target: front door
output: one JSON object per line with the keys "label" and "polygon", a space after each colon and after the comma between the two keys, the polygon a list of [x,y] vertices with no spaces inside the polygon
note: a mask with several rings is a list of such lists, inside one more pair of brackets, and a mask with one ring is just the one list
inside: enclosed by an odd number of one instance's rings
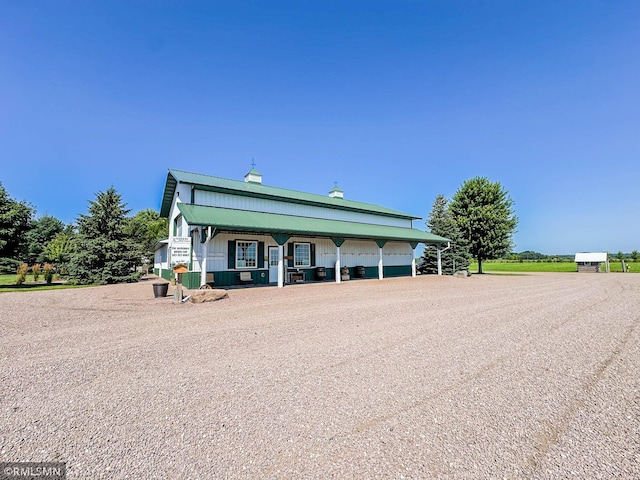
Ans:
{"label": "front door", "polygon": [[270,246],[268,249],[269,269],[269,283],[277,283],[278,279],[278,247],[274,247]]}

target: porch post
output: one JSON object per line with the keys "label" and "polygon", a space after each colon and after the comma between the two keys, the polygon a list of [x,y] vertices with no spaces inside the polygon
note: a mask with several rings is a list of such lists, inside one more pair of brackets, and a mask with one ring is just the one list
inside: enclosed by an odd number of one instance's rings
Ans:
{"label": "porch post", "polygon": [[203,246],[203,257],[201,263],[201,277],[200,284],[201,286],[206,284],[207,265],[208,247],[208,242],[205,242]]}
{"label": "porch post", "polygon": [[437,263],[438,275],[442,276],[442,272],[441,253],[441,245],[439,242],[437,245]]}
{"label": "porch post", "polygon": [[271,235],[278,245],[278,269],[277,284],[278,288],[283,288],[284,284],[284,247],[285,243],[290,239],[290,235],[286,234],[279,234],[275,233]]}
{"label": "porch post", "polygon": [[[211,227],[208,227],[206,240],[203,243],[203,257],[201,263],[201,278],[200,282],[201,286],[206,284],[207,266],[208,248],[208,244],[211,238]],[[204,229],[200,230],[200,235],[204,235]]]}
{"label": "porch post", "polygon": [[278,273],[277,284],[278,288],[283,288],[284,284],[284,245],[278,245]]}
{"label": "porch post", "polygon": [[416,277],[416,266],[415,253],[415,249],[419,243],[415,242],[411,242],[410,244],[412,248],[412,263],[411,265],[412,277]]}
{"label": "porch post", "polygon": [[377,240],[376,243],[378,245],[379,249],[378,273],[378,275],[379,280],[381,280],[384,278],[383,271],[383,248],[386,243],[386,241],[382,240]]}
{"label": "porch post", "polygon": [[341,266],[340,257],[340,246],[344,243],[345,239],[340,237],[332,237],[331,239],[336,247],[336,251],[335,274],[335,279],[336,283],[341,283],[341,275],[340,270]]}

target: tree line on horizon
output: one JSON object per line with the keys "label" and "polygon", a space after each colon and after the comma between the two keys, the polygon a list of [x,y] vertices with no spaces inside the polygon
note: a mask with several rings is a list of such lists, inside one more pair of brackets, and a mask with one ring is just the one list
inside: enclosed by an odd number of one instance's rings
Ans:
{"label": "tree line on horizon", "polygon": [[[499,259],[511,262],[574,262],[575,254],[557,255],[548,255],[533,251],[528,250],[519,253],[513,252]],[[630,260],[634,262],[640,261],[640,253],[638,250],[634,250],[626,254],[621,251],[619,251],[615,254],[608,252],[610,259],[621,260]]]}
{"label": "tree line on horizon", "polygon": [[23,280],[27,270],[32,270],[36,279],[42,267],[49,272],[54,271],[67,277],[74,284],[105,284],[137,281],[139,274],[135,269],[143,264],[152,265],[154,256],[154,246],[158,240],[168,236],[168,222],[152,209],[141,210],[133,216],[114,187],[96,194],[95,200],[89,201],[88,213],[80,215],[74,224],[66,224],[50,214],[36,218],[36,209],[26,202],[12,199],[0,181],[0,273],[7,274],[19,273]]}

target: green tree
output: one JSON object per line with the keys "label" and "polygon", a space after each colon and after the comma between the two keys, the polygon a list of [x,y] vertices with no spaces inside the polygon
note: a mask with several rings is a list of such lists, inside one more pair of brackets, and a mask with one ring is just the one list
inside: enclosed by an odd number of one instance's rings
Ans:
{"label": "green tree", "polygon": [[95,201],[90,201],[89,214],[80,216],[77,222],[78,232],[75,242],[77,250],[72,254],[69,266],[69,275],[79,283],[84,284],[107,284],[137,281],[139,275],[135,272],[135,268],[140,262],[140,251],[133,239],[125,231],[127,221],[126,217],[129,213],[119,194],[112,186],[105,192],[98,192]]}
{"label": "green tree", "polygon": [[10,197],[1,182],[0,185],[0,266],[6,266],[11,271],[2,273],[14,273],[21,253],[24,247],[25,237],[31,226],[32,219],[34,214],[34,209],[25,202],[18,202]]}
{"label": "green tree", "polygon": [[46,246],[43,253],[45,259],[53,263],[57,267],[59,272],[65,274],[68,272],[68,264],[75,250],[74,234],[70,228],[68,230],[57,234]]}
{"label": "green tree", "polygon": [[46,215],[33,221],[30,229],[25,236],[24,254],[22,256],[24,261],[30,265],[38,262],[42,262],[46,260],[44,252],[46,246],[54,237],[65,229],[64,223],[53,216]]}
{"label": "green tree", "polygon": [[484,177],[476,177],[465,182],[455,194],[449,207],[459,227],[463,237],[467,240],[471,255],[477,260],[479,273],[483,273],[482,268],[482,261],[497,258],[511,251],[513,247],[512,237],[518,222],[513,209],[513,201],[502,187],[499,182],[492,182]]}
{"label": "green tree", "polygon": [[[466,240],[462,235],[458,226],[449,208],[447,199],[442,195],[438,195],[435,200],[432,209],[426,222],[427,227],[431,233],[447,238],[451,240],[451,247],[441,253],[441,260],[442,272],[445,274],[452,274],[460,270],[464,270],[468,269],[470,256]],[[437,249],[429,246],[425,246],[422,258],[420,270],[422,273],[435,274],[438,272],[437,261]]]}
{"label": "green tree", "polygon": [[524,251],[519,254],[519,256],[524,260],[544,260],[548,258],[548,256],[538,252],[532,251]]}
{"label": "green tree", "polygon": [[133,217],[128,218],[125,228],[125,231],[138,245],[142,254],[142,261],[152,265],[154,257],[154,247],[158,240],[168,237],[168,218],[161,218],[159,213],[151,209],[146,209],[136,213]]}
{"label": "green tree", "polygon": [[639,256],[640,258],[640,254],[637,250],[633,250],[630,255],[631,258],[633,262],[638,262]]}

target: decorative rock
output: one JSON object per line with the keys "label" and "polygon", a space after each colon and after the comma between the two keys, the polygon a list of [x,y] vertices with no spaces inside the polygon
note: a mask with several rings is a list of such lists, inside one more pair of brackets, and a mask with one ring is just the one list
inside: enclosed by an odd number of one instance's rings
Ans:
{"label": "decorative rock", "polygon": [[461,270],[463,271],[459,271],[455,272],[454,276],[456,277],[465,278],[468,276],[468,272],[465,270]]}
{"label": "decorative rock", "polygon": [[228,297],[227,291],[220,289],[204,289],[191,291],[189,293],[191,297],[190,299],[192,303],[198,303],[211,302],[223,299]]}

